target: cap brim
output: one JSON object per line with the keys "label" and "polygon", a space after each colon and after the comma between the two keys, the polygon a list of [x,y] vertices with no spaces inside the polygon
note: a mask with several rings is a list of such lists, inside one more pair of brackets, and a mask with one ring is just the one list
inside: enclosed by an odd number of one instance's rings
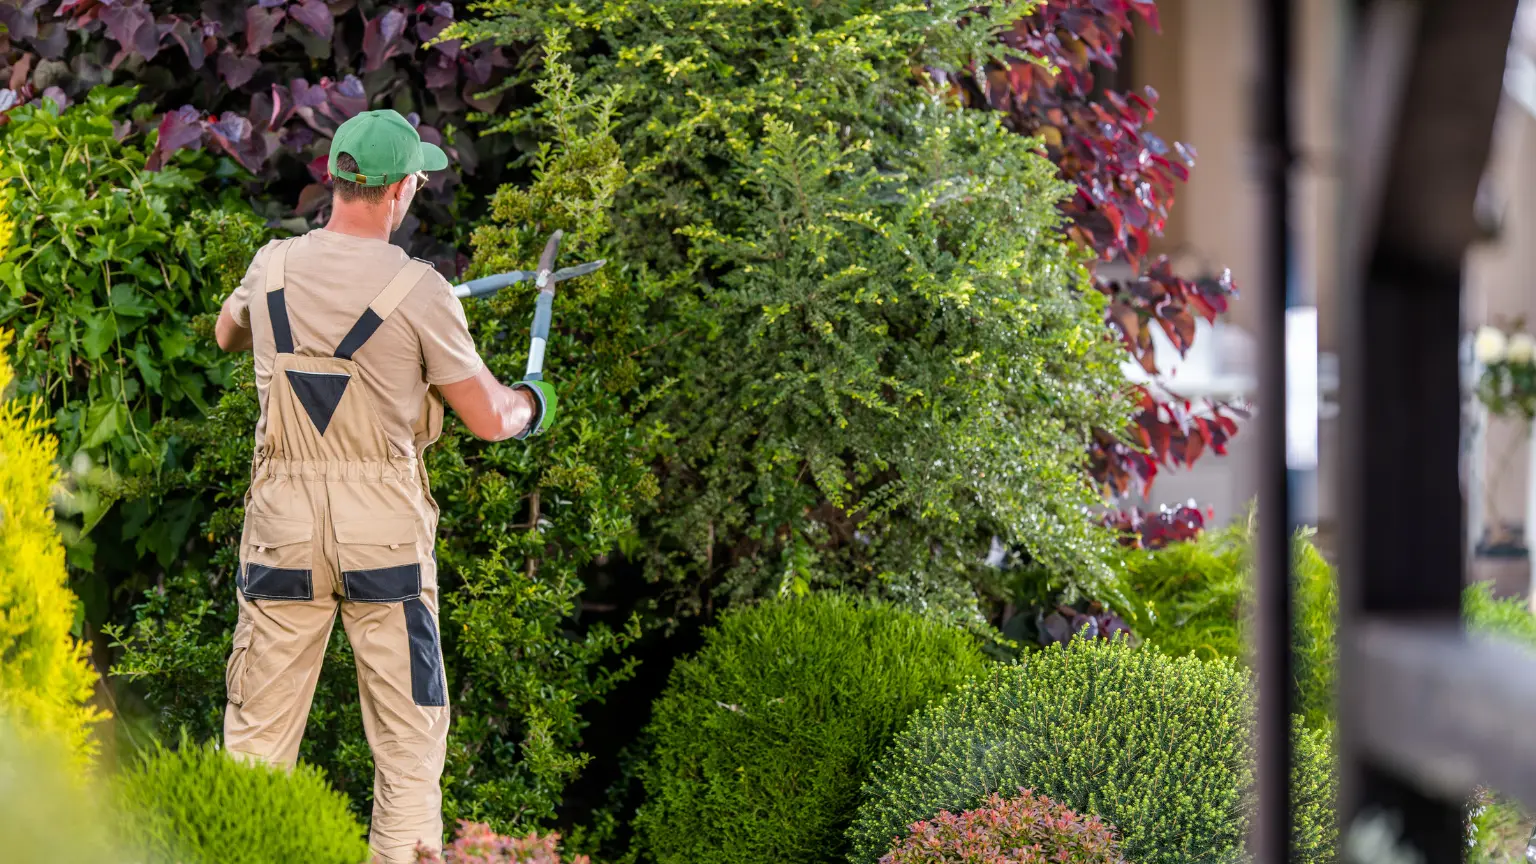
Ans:
{"label": "cap brim", "polygon": [[420,170],[427,171],[433,171],[445,169],[449,164],[448,156],[440,146],[426,142],[420,142],[420,153],[422,162]]}

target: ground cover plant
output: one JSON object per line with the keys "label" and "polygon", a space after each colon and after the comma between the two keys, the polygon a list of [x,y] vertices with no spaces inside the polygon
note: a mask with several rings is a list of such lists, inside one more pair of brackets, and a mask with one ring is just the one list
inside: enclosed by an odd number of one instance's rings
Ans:
{"label": "ground cover plant", "polygon": [[1012,798],[994,793],[981,807],[958,814],[945,811],[932,818],[913,823],[908,836],[902,838],[880,860],[880,864],[1072,864],[1123,864],[1124,860],[1118,853],[1112,828],[1095,816],[1085,817],[1028,790],[1020,790]]}
{"label": "ground cover plant", "polygon": [[913,710],[944,694],[987,666],[974,637],[944,622],[893,607],[824,593],[727,612],[695,657],[678,661],[665,694],[655,703],[648,733],[655,743],[642,775],[647,796],[634,821],[642,854],[660,864],[836,861],[842,857],[844,831],[857,805],[860,783],[871,765]]}

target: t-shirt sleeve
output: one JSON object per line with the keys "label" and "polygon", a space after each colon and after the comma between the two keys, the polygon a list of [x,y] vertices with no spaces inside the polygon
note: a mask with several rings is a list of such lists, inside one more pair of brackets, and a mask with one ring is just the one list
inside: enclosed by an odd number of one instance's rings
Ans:
{"label": "t-shirt sleeve", "polygon": [[243,328],[250,328],[250,303],[264,292],[266,263],[270,257],[271,243],[256,252],[239,286],[224,301],[223,308],[237,325]]}
{"label": "t-shirt sleeve", "polygon": [[434,272],[426,276],[433,284],[419,287],[419,291],[425,295],[414,320],[420,344],[426,381],[433,385],[453,384],[467,379],[478,373],[483,364],[469,330],[462,304],[442,277]]}

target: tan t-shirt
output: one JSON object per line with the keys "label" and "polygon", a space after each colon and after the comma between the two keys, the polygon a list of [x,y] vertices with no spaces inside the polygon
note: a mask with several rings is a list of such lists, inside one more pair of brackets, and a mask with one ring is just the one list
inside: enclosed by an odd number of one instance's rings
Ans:
{"label": "tan t-shirt", "polygon": [[[393,451],[401,457],[414,458],[413,428],[422,410],[428,386],[456,383],[476,375],[483,364],[468,330],[466,317],[447,280],[431,269],[352,358],[361,370],[361,381],[376,410]],[[410,259],[400,247],[384,242],[318,228],[292,241],[287,257],[283,292],[296,354],[329,357],[373,299]],[[257,252],[241,283],[223,305],[235,322],[249,328],[251,303],[265,303],[265,275],[272,244]],[[272,375],[273,346],[268,332],[255,335],[255,372],[262,413],[254,434],[258,452],[262,445],[267,419],[267,391]]]}

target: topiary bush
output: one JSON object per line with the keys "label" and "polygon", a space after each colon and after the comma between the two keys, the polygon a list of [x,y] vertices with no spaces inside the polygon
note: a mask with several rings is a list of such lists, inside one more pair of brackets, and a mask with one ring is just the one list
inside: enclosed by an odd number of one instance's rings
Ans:
{"label": "topiary bush", "polygon": [[[535,833],[524,837],[507,837],[496,835],[488,825],[464,821],[460,824],[455,840],[444,847],[441,853],[418,849],[417,857],[418,864],[561,864],[562,860],[558,846],[559,834],[550,834],[541,836]],[[590,859],[583,854],[567,859],[570,864],[590,864]]]}
{"label": "topiary bush", "polygon": [[1016,798],[1006,799],[994,792],[982,807],[956,815],[947,811],[912,824],[910,835],[900,840],[891,851],[880,858],[879,864],[1125,864],[1116,847],[1112,829],[1097,816],[1082,817],[1069,808],[1025,789]]}
{"label": "topiary bush", "polygon": [[179,864],[225,864],[236,861],[248,864],[288,864],[299,861],[321,864],[361,864],[370,858],[363,827],[349,812],[346,798],[329,787],[319,769],[301,764],[291,771],[236,760],[212,745],[196,746],[183,739],[181,748],[172,751],[156,745],[120,774],[116,781],[126,839],[156,860],[175,861]]}
{"label": "topiary bush", "polygon": [[[875,863],[910,823],[939,813],[976,807],[998,790],[1027,787],[1081,813],[1097,815],[1119,829],[1123,855],[1139,864],[1186,864],[1239,859],[1248,826],[1252,778],[1251,705],[1247,674],[1231,661],[1173,657],[1124,642],[1076,640],[1069,647],[1051,647],[967,685],[945,701],[917,713],[874,770],[863,791],[863,803],[848,833],[854,862]],[[1326,740],[1320,733],[1299,729],[1296,744],[1294,861],[1332,861],[1332,782]]]}
{"label": "topiary bush", "polygon": [[873,762],[913,710],[945,693],[987,665],[973,637],[916,613],[835,595],[817,594],[733,611],[724,615],[696,656],[677,663],[664,695],[654,704],[649,732],[655,748],[641,775],[647,796],[634,821],[640,848],[659,864],[790,864],[837,860],[845,850],[843,833],[857,806],[859,786]]}
{"label": "topiary bush", "polygon": [[12,372],[4,353],[13,336],[0,330],[0,716],[24,732],[62,742],[73,757],[75,770],[82,769],[96,751],[91,728],[105,715],[88,704],[97,677],[88,660],[89,648],[72,634],[80,604],[68,588],[64,551],[51,504],[58,482],[56,440],[45,431],[48,424],[39,399],[28,397],[4,398],[12,383]]}

